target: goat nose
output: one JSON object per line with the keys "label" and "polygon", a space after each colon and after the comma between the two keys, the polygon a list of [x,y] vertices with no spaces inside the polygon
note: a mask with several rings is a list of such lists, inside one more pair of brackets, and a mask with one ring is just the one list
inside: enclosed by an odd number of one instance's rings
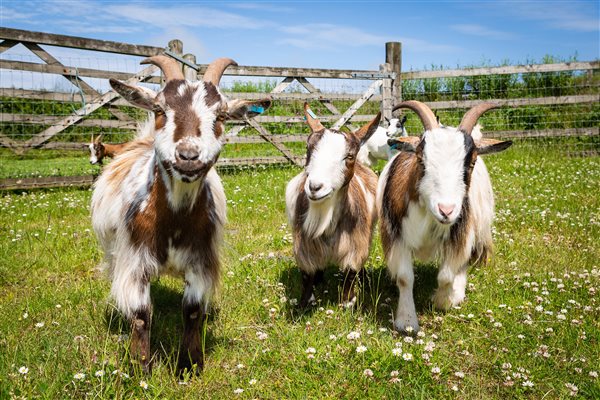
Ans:
{"label": "goat nose", "polygon": [[443,217],[445,217],[448,218],[455,208],[456,207],[452,204],[443,204],[439,203],[438,206],[438,208]]}
{"label": "goat nose", "polygon": [[322,188],[323,186],[323,184],[319,183],[309,182],[309,188],[311,192],[316,192]]}
{"label": "goat nose", "polygon": [[184,161],[194,161],[198,159],[199,157],[199,153],[197,149],[192,146],[177,146],[176,150],[178,158]]}

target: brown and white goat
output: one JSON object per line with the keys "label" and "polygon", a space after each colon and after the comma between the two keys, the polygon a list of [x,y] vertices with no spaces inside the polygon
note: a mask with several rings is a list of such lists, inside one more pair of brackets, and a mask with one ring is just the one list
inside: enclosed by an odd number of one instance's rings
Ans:
{"label": "brown and white goat", "polygon": [[353,134],[325,128],[305,104],[306,119],[312,132],[307,141],[307,156],[305,169],[288,183],[286,190],[286,208],[288,219],[293,231],[293,249],[298,266],[302,273],[303,287],[300,305],[304,307],[313,299],[313,285],[322,279],[324,268],[331,263],[336,264],[346,273],[343,290],[342,301],[346,306],[353,305],[355,301],[353,286],[356,275],[362,268],[369,254],[371,240],[377,217],[375,206],[375,198],[377,183],[377,174],[355,160],[361,145],[365,143],[375,131],[379,123],[380,114],[372,121]]}
{"label": "brown and white goat", "polygon": [[484,262],[492,248],[491,226],[494,213],[494,200],[490,179],[481,155],[503,151],[513,143],[470,136],[478,119],[484,112],[497,106],[488,102],[471,108],[464,116],[458,128],[440,126],[434,114],[425,104],[415,101],[405,101],[394,108],[407,108],[415,111],[423,123],[425,130],[421,137],[406,137],[390,139],[390,144],[401,150],[384,168],[379,181],[377,197],[382,243],[388,268],[399,289],[399,301],[394,323],[396,330],[417,332],[419,328],[413,297],[413,256],[424,261],[440,258],[441,264],[438,275],[438,288],[433,297],[435,308],[445,310],[464,301],[468,266],[470,262]]}
{"label": "brown and white goat", "polygon": [[131,356],[138,360],[145,372],[151,368],[150,337],[151,312],[150,279],[160,274],[169,273],[184,278],[183,309],[184,332],[178,362],[179,370],[191,369],[194,364],[202,368],[204,355],[201,343],[201,329],[205,319],[209,300],[219,280],[220,269],[219,252],[226,215],[226,200],[221,181],[213,167],[221,151],[225,120],[251,117],[262,111],[253,107],[259,105],[264,109],[270,107],[270,100],[247,101],[239,100],[228,101],[218,88],[223,71],[235,61],[224,58],[218,59],[208,66],[203,81],[193,82],[186,81],[177,62],[165,56],[154,56],[142,62],[155,64],[162,70],[166,80],[165,86],[159,93],[111,79],[110,85],[131,104],[154,112],[153,134],[133,141],[116,159],[105,168],[96,183],[92,199],[92,223],[105,255],[105,265],[112,282],[111,293],[118,307],[132,323]]}
{"label": "brown and white goat", "polygon": [[94,139],[93,134],[91,142],[88,147],[90,151],[90,164],[94,165],[98,164],[102,165],[104,157],[108,157],[113,158],[118,154],[122,152],[128,143],[111,144],[102,142],[102,134]]}

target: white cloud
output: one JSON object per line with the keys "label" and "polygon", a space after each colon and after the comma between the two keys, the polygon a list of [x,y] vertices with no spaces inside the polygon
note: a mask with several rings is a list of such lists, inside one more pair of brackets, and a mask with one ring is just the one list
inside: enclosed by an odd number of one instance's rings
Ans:
{"label": "white cloud", "polygon": [[487,37],[495,39],[510,39],[515,37],[515,35],[511,33],[491,29],[481,25],[475,24],[456,24],[449,27],[456,31],[464,34],[482,37]]}
{"label": "white cloud", "polygon": [[155,7],[151,8],[144,5],[138,5],[134,3],[129,5],[117,5],[105,6],[105,11],[115,16],[118,16],[127,20],[141,22],[156,27],[205,27],[227,29],[254,29],[263,28],[270,23],[255,19],[232,13],[225,12],[214,9],[194,6],[176,7]]}

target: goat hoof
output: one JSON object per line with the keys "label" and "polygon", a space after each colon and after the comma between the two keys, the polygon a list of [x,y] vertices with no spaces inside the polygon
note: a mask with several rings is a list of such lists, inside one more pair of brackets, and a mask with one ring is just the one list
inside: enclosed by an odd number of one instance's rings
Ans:
{"label": "goat hoof", "polygon": [[178,361],[177,366],[178,375],[182,378],[189,374],[193,376],[194,375],[198,376],[203,369],[203,362],[194,362],[188,357],[180,357]]}

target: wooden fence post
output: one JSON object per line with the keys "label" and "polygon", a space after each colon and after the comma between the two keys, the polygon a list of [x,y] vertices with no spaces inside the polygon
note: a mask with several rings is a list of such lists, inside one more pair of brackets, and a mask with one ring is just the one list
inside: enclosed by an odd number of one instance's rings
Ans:
{"label": "wooden fence post", "polygon": [[[182,40],[174,39],[168,42],[168,50],[172,52],[181,57],[183,56],[183,44]],[[163,81],[160,87],[164,87],[164,75],[163,77]]]}
{"label": "wooden fence post", "polygon": [[402,97],[401,70],[402,57],[401,54],[401,47],[402,47],[400,42],[386,42],[386,63],[390,64],[391,68],[391,72],[396,73],[396,77],[393,81],[392,95],[394,99],[392,106],[401,101]]}
{"label": "wooden fence post", "polygon": [[[186,65],[184,65],[183,68],[185,78],[189,81],[196,81],[198,76],[198,71]],[[190,53],[183,55],[184,59],[189,62],[193,64],[196,64],[196,56]]]}
{"label": "wooden fence post", "polygon": [[[383,80],[381,92],[382,97],[381,108],[382,115],[385,120],[384,126],[387,126],[387,120],[392,119],[392,110],[394,103],[393,90],[392,86],[393,84],[393,80],[388,78],[384,78]],[[380,65],[380,72],[385,73],[391,72],[391,65],[387,63]]]}

